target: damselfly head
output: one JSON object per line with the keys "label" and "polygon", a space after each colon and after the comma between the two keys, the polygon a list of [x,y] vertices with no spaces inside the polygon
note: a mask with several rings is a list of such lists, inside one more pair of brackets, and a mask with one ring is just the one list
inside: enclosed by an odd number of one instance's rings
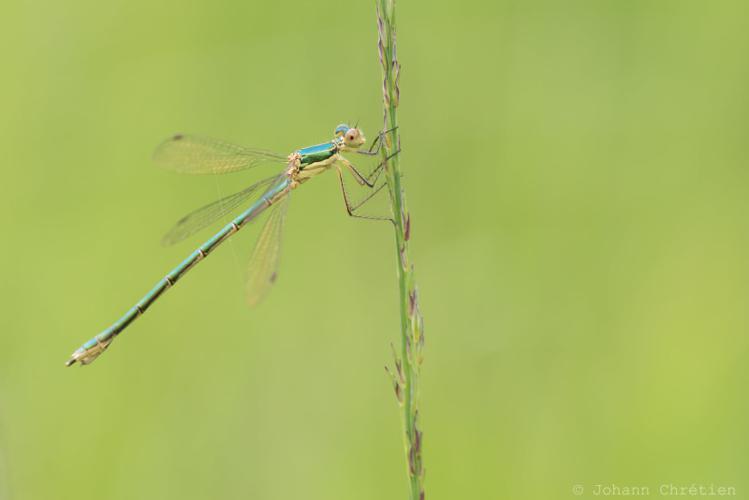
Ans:
{"label": "damselfly head", "polygon": [[356,128],[349,128],[343,136],[344,144],[347,148],[355,149],[361,147],[366,141],[363,133],[360,129]]}
{"label": "damselfly head", "polygon": [[366,141],[363,133],[358,127],[350,127],[346,124],[341,124],[336,127],[335,134],[337,138],[342,138],[345,147],[355,149],[363,145]]}

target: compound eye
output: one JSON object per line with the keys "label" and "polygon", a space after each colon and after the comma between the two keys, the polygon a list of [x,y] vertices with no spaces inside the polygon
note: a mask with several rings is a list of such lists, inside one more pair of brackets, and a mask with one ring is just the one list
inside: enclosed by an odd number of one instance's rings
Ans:
{"label": "compound eye", "polygon": [[347,137],[348,140],[351,141],[355,140],[357,135],[355,131],[353,130],[352,130],[348,132]]}

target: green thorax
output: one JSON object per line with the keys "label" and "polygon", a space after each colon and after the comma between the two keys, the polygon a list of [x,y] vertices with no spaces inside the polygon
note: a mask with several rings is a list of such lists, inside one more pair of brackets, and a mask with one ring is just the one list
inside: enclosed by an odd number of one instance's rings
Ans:
{"label": "green thorax", "polygon": [[298,150],[297,153],[301,155],[301,166],[303,167],[313,163],[324,161],[329,159],[339,151],[340,145],[338,140],[333,140],[331,141],[303,148]]}

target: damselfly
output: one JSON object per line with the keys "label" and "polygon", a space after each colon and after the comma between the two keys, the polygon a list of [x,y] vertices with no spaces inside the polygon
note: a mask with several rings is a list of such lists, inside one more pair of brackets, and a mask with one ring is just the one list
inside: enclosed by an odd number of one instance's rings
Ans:
{"label": "damselfly", "polygon": [[[334,167],[338,174],[347,211],[350,216],[370,218],[356,213],[360,206],[377,193],[386,184],[377,182],[387,158],[365,176],[341,154],[347,152],[377,156],[388,131],[379,134],[368,150],[361,149],[365,142],[365,137],[359,128],[341,124],[335,130],[334,138],[330,141],[297,150],[286,156],[267,151],[243,147],[204,137],[178,134],[162,143],[154,153],[155,161],[165,167],[181,173],[194,174],[221,174],[244,170],[268,163],[285,164],[283,171],[279,174],[256,183],[235,194],[203,207],[180,219],[164,239],[165,244],[176,243],[230,213],[255,196],[257,200],[190,255],[162,279],[139,301],[116,322],[77,349],[66,363],[68,367],[78,362],[82,365],[89,364],[108,348],[116,336],[147,310],[164,292],[176,284],[178,280],[228,238],[269,208],[270,213],[258,238],[248,266],[247,289],[247,302],[254,306],[266,295],[276,280],[280,251],[281,231],[290,193],[308,180]],[[349,172],[358,183],[371,189],[370,194],[359,203],[352,204],[344,182],[344,170]]]}

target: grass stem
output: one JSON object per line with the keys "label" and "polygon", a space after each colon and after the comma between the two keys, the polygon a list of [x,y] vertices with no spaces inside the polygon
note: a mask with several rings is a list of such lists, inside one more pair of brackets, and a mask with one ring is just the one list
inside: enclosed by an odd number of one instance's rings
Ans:
{"label": "grass stem", "polygon": [[411,217],[406,205],[405,195],[401,181],[402,177],[399,154],[400,148],[400,132],[398,126],[397,110],[399,103],[399,86],[400,64],[397,58],[396,45],[395,0],[377,0],[378,44],[379,55],[383,70],[383,80],[384,130],[389,130],[383,148],[383,159],[386,163],[386,174],[394,225],[397,259],[397,271],[400,295],[401,343],[400,355],[393,349],[395,370],[388,370],[392,377],[396,395],[403,412],[405,450],[409,485],[409,500],[424,500],[424,470],[422,456],[423,434],[419,427],[419,397],[418,386],[424,344],[423,321],[419,306],[418,292],[414,277],[414,267],[410,260],[408,243],[410,239],[412,227]]}

